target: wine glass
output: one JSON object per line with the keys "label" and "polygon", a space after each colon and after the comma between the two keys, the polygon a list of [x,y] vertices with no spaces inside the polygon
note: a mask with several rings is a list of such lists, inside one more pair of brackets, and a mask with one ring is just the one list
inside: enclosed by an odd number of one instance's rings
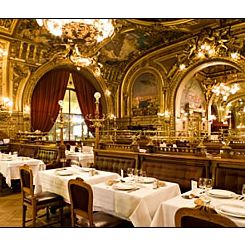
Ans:
{"label": "wine glass", "polygon": [[134,169],[132,168],[127,168],[127,176],[131,179],[132,178],[134,173]]}
{"label": "wine glass", "polygon": [[245,184],[243,184],[242,189],[242,193],[241,193],[244,198],[243,199],[245,202]]}
{"label": "wine glass", "polygon": [[198,183],[198,187],[203,190],[201,192],[200,194],[201,194],[204,192],[205,186],[205,178],[199,178]]}
{"label": "wine glass", "polygon": [[213,186],[213,181],[211,180],[213,179],[205,178],[205,190],[207,194],[209,190],[210,191],[211,190]]}
{"label": "wine glass", "polygon": [[142,169],[141,169],[139,173],[140,176],[142,177],[146,177],[146,171]]}

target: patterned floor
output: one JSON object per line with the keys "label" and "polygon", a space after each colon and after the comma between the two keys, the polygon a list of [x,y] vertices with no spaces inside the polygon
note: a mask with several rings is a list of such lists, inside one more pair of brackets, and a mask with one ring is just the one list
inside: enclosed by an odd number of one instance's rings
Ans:
{"label": "patterned floor", "polygon": [[[4,191],[0,193],[0,227],[22,227],[21,221],[22,219],[21,195],[20,193],[15,193],[11,190],[7,188],[7,189],[2,190]],[[51,214],[51,218],[48,222],[45,217],[41,218],[37,223],[37,227],[48,226],[46,227],[61,227],[60,224],[56,224],[51,226],[49,226],[49,223],[53,223],[58,218],[56,214],[54,215]],[[70,212],[68,207],[65,207],[64,212],[64,223],[62,227],[71,227],[70,222]],[[27,211],[27,219],[30,219],[30,212]],[[46,210],[40,210],[39,214],[41,214]],[[30,227],[31,223],[30,221],[30,224],[26,227]]]}
{"label": "patterned floor", "polygon": [[[21,222],[22,218],[21,195],[19,192],[14,192],[8,188],[4,188],[2,192],[0,192],[0,228],[7,227],[11,228],[12,227],[22,227],[22,223]],[[52,223],[58,219],[58,211],[57,214],[52,214],[50,215],[50,219],[47,221],[45,217],[43,217],[38,221],[36,226],[39,227],[71,227],[70,212],[70,208],[71,207],[67,206],[64,209],[63,224],[62,226],[58,223],[50,226],[49,224]],[[126,221],[121,225],[120,224],[120,228],[126,228],[133,227],[131,223]],[[27,219],[31,219],[31,213],[27,211]],[[43,214],[46,210],[41,210],[40,209],[39,214]],[[29,225],[28,224],[25,226],[31,227],[31,221]]]}

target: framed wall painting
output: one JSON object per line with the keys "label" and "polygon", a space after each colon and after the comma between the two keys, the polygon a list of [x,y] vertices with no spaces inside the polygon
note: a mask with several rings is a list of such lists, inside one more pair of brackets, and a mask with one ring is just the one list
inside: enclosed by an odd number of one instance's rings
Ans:
{"label": "framed wall painting", "polygon": [[149,72],[145,72],[138,76],[133,83],[132,87],[131,106],[131,113],[133,117],[138,116],[145,116],[156,115],[159,111],[160,103],[159,98],[160,100],[159,91],[160,91],[159,87],[159,83],[156,76],[153,74]]}

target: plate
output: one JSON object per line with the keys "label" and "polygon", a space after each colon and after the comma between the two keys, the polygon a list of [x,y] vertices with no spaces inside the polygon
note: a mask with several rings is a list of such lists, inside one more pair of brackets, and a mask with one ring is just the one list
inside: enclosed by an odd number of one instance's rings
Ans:
{"label": "plate", "polygon": [[73,175],[73,172],[69,170],[57,170],[56,173],[57,175],[62,176],[69,176]]}
{"label": "plate", "polygon": [[155,178],[149,177],[140,177],[139,179],[139,183],[145,184],[149,184],[154,182],[155,180]]}
{"label": "plate", "polygon": [[232,198],[236,196],[236,194],[234,192],[226,190],[218,189],[213,189],[209,191],[208,190],[208,195],[212,197],[221,198]]}
{"label": "plate", "polygon": [[135,185],[124,183],[116,183],[118,184],[114,184],[113,187],[114,189],[121,190],[130,190],[135,188]]}
{"label": "plate", "polygon": [[91,168],[82,167],[81,170],[81,171],[88,172],[93,169]]}
{"label": "plate", "polygon": [[231,204],[222,204],[220,205],[215,208],[217,212],[224,215],[228,215],[233,217],[244,218],[245,218],[245,207],[241,205]]}
{"label": "plate", "polygon": [[10,158],[4,158],[0,160],[7,161],[12,161],[14,159]]}

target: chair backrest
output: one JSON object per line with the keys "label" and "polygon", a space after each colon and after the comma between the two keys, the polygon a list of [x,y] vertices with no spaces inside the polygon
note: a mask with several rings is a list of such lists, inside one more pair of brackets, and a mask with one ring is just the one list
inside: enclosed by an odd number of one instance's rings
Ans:
{"label": "chair backrest", "polygon": [[215,227],[213,228],[232,227],[237,227],[237,225],[231,220],[227,217],[217,214],[215,210],[211,208],[205,208],[205,206],[198,207],[192,208],[182,208],[178,209],[175,215],[175,226],[178,227],[195,228],[193,227],[202,228],[208,228]]}
{"label": "chair backrest", "polygon": [[93,192],[91,186],[85,182],[84,181],[84,180],[80,178],[75,178],[77,179],[73,179],[69,180],[68,184],[69,194],[71,205],[71,211],[73,216],[78,215],[83,218],[87,219],[89,222],[90,226],[93,226]]}
{"label": "chair backrest", "polygon": [[34,194],[33,178],[33,174],[32,169],[27,165],[25,165],[20,167],[20,174],[21,190],[23,197],[27,194],[32,196],[33,198]]}

